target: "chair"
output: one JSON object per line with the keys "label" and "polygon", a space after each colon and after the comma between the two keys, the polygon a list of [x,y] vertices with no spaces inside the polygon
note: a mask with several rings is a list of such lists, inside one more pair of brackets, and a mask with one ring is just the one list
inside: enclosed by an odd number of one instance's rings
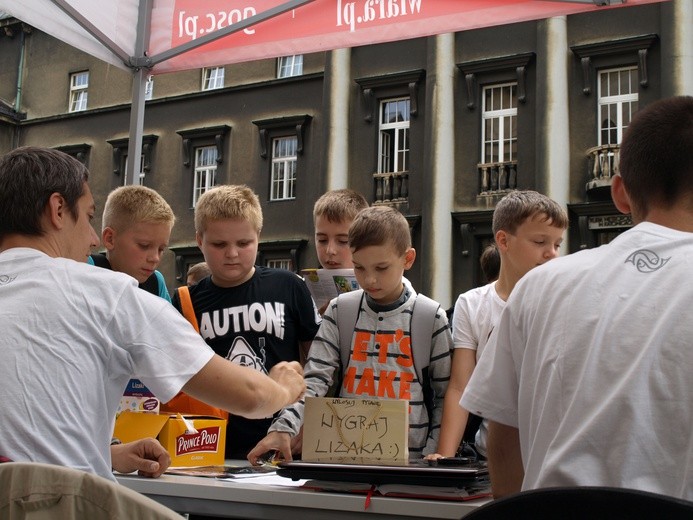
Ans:
{"label": "chair", "polygon": [[464,520],[504,520],[508,519],[519,520],[525,519],[540,520],[558,519],[563,520],[616,520],[620,519],[635,520],[665,519],[670,520],[693,520],[693,502],[654,493],[630,489],[603,487],[558,487],[525,491],[495,500],[464,516]]}
{"label": "chair", "polygon": [[181,516],[160,504],[136,492],[100,476],[71,468],[39,463],[11,462],[0,464],[0,518],[16,520],[79,519],[97,520],[102,519],[181,520]]}

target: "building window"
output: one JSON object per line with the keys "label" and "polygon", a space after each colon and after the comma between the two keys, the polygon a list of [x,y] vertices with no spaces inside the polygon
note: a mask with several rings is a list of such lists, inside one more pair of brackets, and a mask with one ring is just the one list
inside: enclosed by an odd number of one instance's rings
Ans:
{"label": "building window", "polygon": [[[113,148],[113,170],[114,178],[112,184],[113,188],[131,183],[127,178],[128,155],[129,138],[109,140],[108,142]],[[152,171],[152,164],[154,152],[154,146],[159,136],[149,134],[142,137],[142,143],[141,154],[139,164],[135,174],[134,184],[145,185],[145,180]]]}
{"label": "building window", "polygon": [[277,68],[277,77],[282,78],[295,76],[299,76],[303,74],[303,55],[292,55],[292,56],[279,57]]}
{"label": "building window", "polygon": [[624,132],[638,108],[638,78],[637,67],[629,67],[599,71],[598,86],[598,117],[599,127],[598,131],[599,145],[611,145],[620,144]]}
{"label": "building window", "polygon": [[282,269],[293,271],[292,262],[290,258],[278,258],[276,259],[271,259],[267,260],[266,266],[271,268]]}
{"label": "building window", "polygon": [[70,103],[69,112],[76,112],[83,111],[87,109],[89,75],[88,70],[76,73],[70,75]]}
{"label": "building window", "polygon": [[208,68],[204,68],[203,73],[202,90],[210,90],[219,89],[224,87],[224,75],[225,71],[224,67],[212,67]]}
{"label": "building window", "polygon": [[294,272],[298,272],[301,268],[300,261],[300,253],[306,246],[308,242],[306,239],[296,239],[294,240],[265,241],[258,243],[258,255],[256,261],[257,265],[263,265],[269,267],[284,269]]}
{"label": "building window", "polygon": [[513,83],[484,87],[482,98],[482,138],[481,163],[499,163],[512,161],[516,158],[517,152],[517,83]]}
{"label": "building window", "polygon": [[194,171],[193,194],[193,208],[200,196],[215,185],[217,166],[217,148],[214,146],[203,146],[195,149],[195,162]]}
{"label": "building window", "polygon": [[379,156],[378,173],[390,173],[407,171],[409,162],[409,139],[410,117],[410,99],[406,97],[382,101],[380,108],[379,146]]}
{"label": "building window", "polygon": [[153,97],[154,82],[154,78],[153,75],[149,75],[147,78],[145,85],[145,100],[151,100]]}
{"label": "building window", "polygon": [[[145,175],[145,167],[146,161],[145,154],[141,154],[140,159],[139,167],[136,174],[135,183],[137,185],[144,185]],[[127,172],[129,155],[125,155],[124,160],[124,172]],[[127,176],[123,174],[123,185],[127,185]]]}
{"label": "building window", "polygon": [[276,138],[272,140],[271,190],[270,200],[278,200],[295,199],[295,194],[296,175],[297,165],[297,146],[298,140],[296,136],[289,136]]}

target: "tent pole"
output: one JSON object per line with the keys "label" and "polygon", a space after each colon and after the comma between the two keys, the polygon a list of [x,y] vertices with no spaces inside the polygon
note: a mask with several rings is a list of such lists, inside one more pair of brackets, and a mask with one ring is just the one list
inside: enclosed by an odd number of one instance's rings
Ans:
{"label": "tent pole", "polygon": [[[127,167],[125,174],[125,184],[135,184],[136,176],[139,172],[142,152],[142,144],[144,120],[145,98],[145,90],[147,75],[150,70],[139,66],[133,70],[132,99],[130,118]],[[137,38],[135,46],[135,57],[144,57],[149,44],[151,22],[152,0],[142,0],[139,5],[139,12],[137,30]]]}

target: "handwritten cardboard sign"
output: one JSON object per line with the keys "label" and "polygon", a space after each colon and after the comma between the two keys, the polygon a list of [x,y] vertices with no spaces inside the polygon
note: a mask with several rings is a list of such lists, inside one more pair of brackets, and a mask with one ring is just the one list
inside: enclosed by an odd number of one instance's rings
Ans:
{"label": "handwritten cardboard sign", "polygon": [[351,460],[359,462],[408,460],[408,408],[409,404],[407,400],[378,400],[372,399],[307,397],[305,404],[302,460],[312,461],[340,461]]}

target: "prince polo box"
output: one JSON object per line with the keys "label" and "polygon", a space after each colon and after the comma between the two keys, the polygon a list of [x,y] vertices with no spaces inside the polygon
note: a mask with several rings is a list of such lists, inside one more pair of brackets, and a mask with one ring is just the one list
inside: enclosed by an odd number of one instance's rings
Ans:
{"label": "prince polo box", "polygon": [[123,411],[116,420],[114,432],[114,436],[123,442],[129,442],[148,437],[156,437],[170,454],[172,460],[171,467],[190,466],[224,465],[225,456],[226,420],[215,417],[186,415],[185,418],[192,423],[197,433],[186,433],[186,424],[176,415],[141,413]]}

